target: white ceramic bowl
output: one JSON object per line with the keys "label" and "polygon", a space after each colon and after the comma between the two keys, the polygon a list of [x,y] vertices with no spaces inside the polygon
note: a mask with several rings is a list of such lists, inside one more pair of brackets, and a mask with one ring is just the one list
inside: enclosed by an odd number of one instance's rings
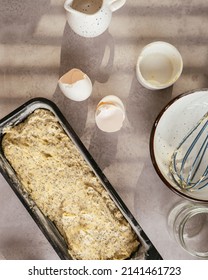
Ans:
{"label": "white ceramic bowl", "polygon": [[184,137],[196,124],[204,114],[208,112],[208,89],[201,89],[182,94],[171,101],[168,104],[160,113],[156,119],[153,126],[150,138],[150,153],[153,165],[156,171],[162,180],[170,189],[183,197],[194,201],[208,203],[208,186],[200,190],[191,191],[189,190],[185,190],[178,186],[172,177],[169,170],[170,163],[173,152]]}
{"label": "white ceramic bowl", "polygon": [[166,42],[161,41],[157,41],[149,44],[144,47],[141,52],[139,56],[137,61],[136,72],[138,81],[146,88],[153,90],[158,90],[163,89],[169,87],[175,83],[181,75],[183,67],[183,61],[181,55],[176,47]]}

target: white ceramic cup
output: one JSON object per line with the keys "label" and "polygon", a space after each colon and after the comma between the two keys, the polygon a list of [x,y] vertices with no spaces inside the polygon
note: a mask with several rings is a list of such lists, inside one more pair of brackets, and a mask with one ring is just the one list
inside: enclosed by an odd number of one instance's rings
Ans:
{"label": "white ceramic cup", "polygon": [[138,58],[137,63],[136,70],[137,78],[141,85],[148,89],[157,90],[166,88],[174,84],[180,76],[182,72],[183,66],[183,61],[181,55],[177,49],[172,45],[166,42],[158,41],[157,42],[153,42],[145,46],[142,50]]}

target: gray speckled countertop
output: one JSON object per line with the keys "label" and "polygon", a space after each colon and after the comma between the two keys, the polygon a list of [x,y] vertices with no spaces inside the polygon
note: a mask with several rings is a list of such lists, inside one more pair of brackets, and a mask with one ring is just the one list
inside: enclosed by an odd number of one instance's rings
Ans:
{"label": "gray speckled countertop", "polygon": [[[194,89],[208,87],[208,16],[208,3],[204,0],[162,0],[158,1],[148,0],[128,0],[123,8],[115,12],[109,29],[102,35],[93,39],[85,39],[74,34],[66,22],[63,0],[20,0],[12,1],[0,0],[0,119],[8,113],[31,98],[42,96],[50,99],[57,104],[96,161],[122,198],[164,259],[195,259],[183,250],[169,236],[167,229],[167,217],[168,213],[175,203],[182,199],[172,192],[161,182],[152,165],[149,153],[149,136],[154,121],[159,112],[171,99],[184,92]],[[58,259],[57,255],[4,179],[0,175],[0,252],[7,259]],[[143,46],[157,40],[166,41],[176,46],[181,53],[184,63],[184,69],[181,77],[172,87],[159,91],[152,91],[144,88],[137,82],[135,68],[138,55]],[[116,133],[108,134],[99,131],[95,124],[94,113],[97,104],[103,96],[111,94],[118,95],[122,100],[126,109],[126,117],[123,129]],[[68,70],[75,67],[82,69],[91,78],[93,85],[93,94],[87,101],[77,103],[66,99],[60,91],[57,85],[58,78]]]}

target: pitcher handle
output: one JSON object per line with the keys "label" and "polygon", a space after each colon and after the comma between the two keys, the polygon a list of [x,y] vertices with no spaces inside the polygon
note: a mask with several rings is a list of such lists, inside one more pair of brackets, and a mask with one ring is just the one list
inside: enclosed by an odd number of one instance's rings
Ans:
{"label": "pitcher handle", "polygon": [[110,0],[109,3],[110,8],[112,12],[113,12],[121,8],[126,2],[126,0]]}

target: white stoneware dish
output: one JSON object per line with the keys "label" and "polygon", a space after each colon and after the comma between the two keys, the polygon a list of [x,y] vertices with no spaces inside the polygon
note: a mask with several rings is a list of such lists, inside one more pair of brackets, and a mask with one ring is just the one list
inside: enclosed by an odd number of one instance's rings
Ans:
{"label": "white stoneware dish", "polygon": [[201,119],[204,114],[208,112],[208,89],[202,89],[193,91],[180,95],[171,101],[160,113],[156,119],[153,126],[150,138],[150,153],[153,164],[157,173],[164,183],[173,191],[183,197],[190,200],[199,202],[208,203],[208,186],[200,190],[187,190],[178,186],[171,175],[169,168],[172,155],[178,145],[187,133],[196,125],[197,121]]}
{"label": "white stoneware dish", "polygon": [[109,27],[111,20],[113,12],[121,8],[125,4],[126,0],[95,0],[97,1],[91,0],[66,0],[64,6],[66,13],[68,23],[74,32],[83,37],[92,38],[100,35]]}

